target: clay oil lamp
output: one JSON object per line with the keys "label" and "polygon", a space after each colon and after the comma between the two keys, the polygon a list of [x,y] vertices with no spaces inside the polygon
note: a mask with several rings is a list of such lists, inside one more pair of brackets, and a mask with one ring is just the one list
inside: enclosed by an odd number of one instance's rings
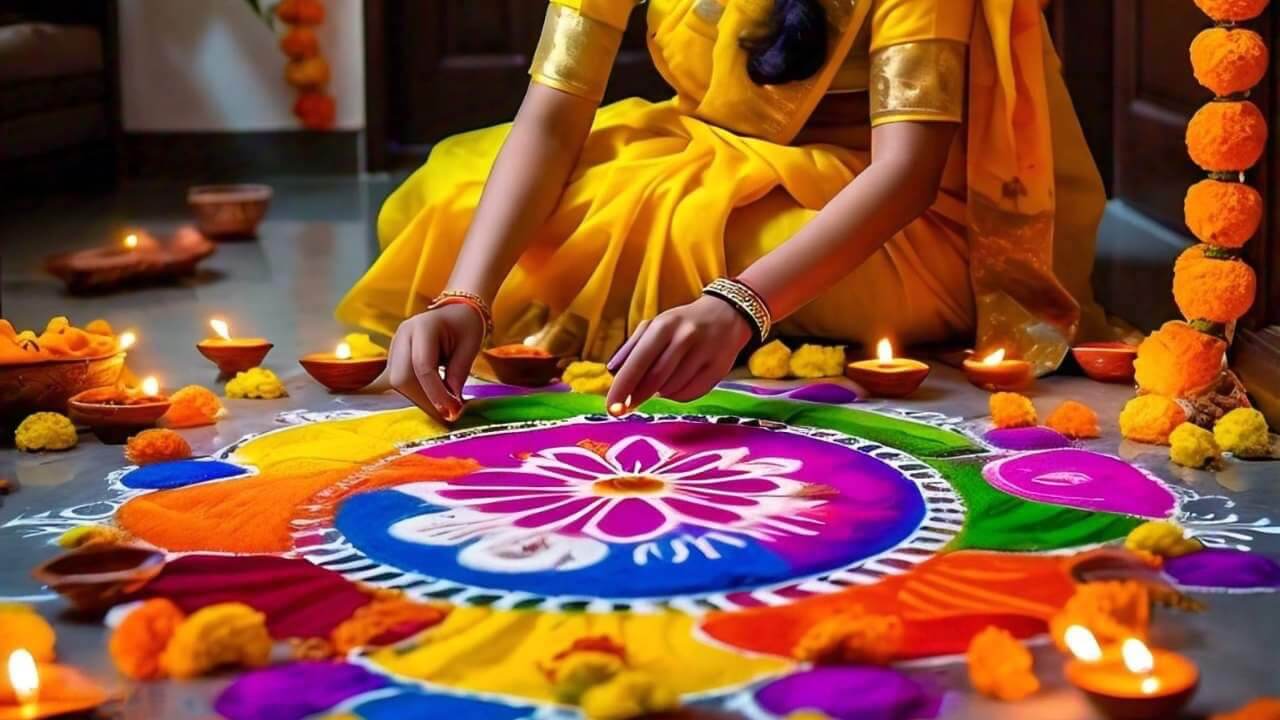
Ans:
{"label": "clay oil lamp", "polygon": [[963,361],[963,368],[966,376],[973,385],[992,392],[1008,392],[1025,390],[1035,381],[1031,364],[1027,361],[1007,358],[1005,349],[999,349],[980,359],[969,358]]}
{"label": "clay oil lamp", "polygon": [[164,567],[165,559],[163,552],[135,545],[104,544],[87,547],[62,554],[37,567],[32,573],[33,577],[64,597],[75,609],[83,612],[94,613],[109,609],[156,577]]}
{"label": "clay oil lamp", "polygon": [[890,398],[902,398],[910,395],[918,389],[930,372],[929,366],[923,362],[902,358],[894,358],[892,343],[886,337],[877,344],[877,359],[857,361],[846,365],[845,372],[846,376],[869,392],[873,397]]}
{"label": "clay oil lamp", "polygon": [[228,376],[260,366],[263,360],[273,347],[272,343],[262,338],[233,338],[230,333],[230,327],[224,319],[212,318],[209,324],[215,333],[215,337],[205,339],[196,344],[198,351],[217,366],[222,376]]}
{"label": "clay oil lamp", "polygon": [[504,345],[484,350],[483,354],[500,382],[510,385],[525,387],[540,387],[550,384],[560,373],[563,358],[527,341],[523,343]]}
{"label": "clay oil lamp", "polygon": [[131,436],[143,430],[154,427],[171,406],[170,399],[161,392],[158,380],[154,377],[146,377],[140,388],[110,387],[91,389],[72,396],[68,401],[69,416],[74,422],[88,426],[101,441],[108,444],[122,444]]}
{"label": "clay oil lamp", "polygon": [[334,393],[353,393],[365,388],[381,375],[387,366],[388,360],[386,356],[358,358],[353,358],[350,344],[344,342],[339,344],[333,353],[315,353],[304,356],[298,361],[311,377]]}
{"label": "clay oil lamp", "polygon": [[63,281],[70,292],[82,294],[107,292],[127,287],[155,284],[170,284],[195,274],[198,264],[215,252],[216,246],[193,227],[179,228],[167,241],[161,241],[143,230],[134,231],[106,245],[73,252],[50,255],[45,260],[45,270]]}
{"label": "clay oil lamp", "polygon": [[49,663],[38,663],[28,650],[20,648],[11,652],[7,659],[7,692],[0,692],[0,720],[40,720],[47,718],[74,716],[89,716],[93,711],[113,699],[106,691],[78,671],[70,667]]}
{"label": "clay oil lamp", "polygon": [[1081,690],[1100,713],[1111,720],[1161,720],[1178,716],[1179,712],[1189,701],[1198,687],[1199,671],[1189,659],[1175,653],[1150,649],[1138,638],[1128,638],[1117,651],[1103,651],[1093,634],[1084,626],[1074,625],[1067,629],[1064,639],[1075,658],[1066,665],[1067,681]]}
{"label": "clay oil lamp", "polygon": [[1137,347],[1131,344],[1122,342],[1098,342],[1094,343],[1084,343],[1073,347],[1071,351],[1074,358],[1088,377],[1098,382],[1113,383],[1130,383],[1134,380],[1135,372],[1134,362],[1137,356]]}

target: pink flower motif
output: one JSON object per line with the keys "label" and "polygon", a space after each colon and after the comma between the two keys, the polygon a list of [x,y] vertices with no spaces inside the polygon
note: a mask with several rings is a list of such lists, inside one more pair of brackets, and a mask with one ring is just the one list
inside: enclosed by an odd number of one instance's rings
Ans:
{"label": "pink flower motif", "polygon": [[786,476],[801,470],[801,461],[772,457],[748,459],[749,449],[738,447],[684,454],[650,437],[635,435],[619,440],[602,455],[582,447],[556,447],[535,452],[524,459],[519,467],[486,469],[446,483],[419,483],[398,488],[435,505],[506,517],[508,526],[571,535],[583,535],[608,543],[637,543],[652,540],[682,525],[721,530],[741,529],[760,519],[794,514],[820,503],[802,497],[803,483]]}

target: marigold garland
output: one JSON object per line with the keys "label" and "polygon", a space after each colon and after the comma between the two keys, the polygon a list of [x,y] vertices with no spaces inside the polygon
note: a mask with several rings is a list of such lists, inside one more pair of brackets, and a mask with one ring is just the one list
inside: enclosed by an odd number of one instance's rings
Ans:
{"label": "marigold garland", "polygon": [[1229,96],[1246,92],[1258,84],[1266,73],[1268,62],[1268,49],[1262,37],[1255,32],[1248,30],[1221,28],[1211,28],[1200,33],[1193,42],[1190,49],[1193,71],[1198,82],[1218,96]]}
{"label": "marigold garland", "polygon": [[1188,227],[1201,242],[1220,248],[1234,250],[1243,247],[1257,232],[1262,221],[1264,208],[1261,194],[1253,187],[1240,183],[1206,179],[1192,186],[1188,191],[1184,205],[1185,220]]}
{"label": "marigold garland", "polygon": [[1265,9],[1270,0],[1194,0],[1198,8],[1212,19],[1222,23],[1233,23],[1251,20],[1259,16]]}
{"label": "marigold garland", "polygon": [[1192,117],[1187,130],[1186,141],[1192,160],[1207,172],[1243,172],[1255,166],[1264,152],[1267,138],[1267,128],[1265,118],[1257,106],[1250,101],[1215,101],[1204,106]]}
{"label": "marigold garland", "polygon": [[326,15],[325,7],[321,0],[283,0],[273,9],[276,17],[290,27],[280,40],[280,48],[289,60],[285,69],[285,80],[299,91],[299,96],[293,107],[293,112],[306,128],[313,130],[327,130],[332,128],[336,119],[336,102],[327,90],[331,75],[330,66],[322,53],[315,29],[324,23]]}
{"label": "marigold garland", "polygon": [[1209,321],[1224,324],[1232,323],[1245,315],[1253,305],[1258,282],[1254,270],[1246,263],[1235,258],[1220,259],[1207,256],[1205,245],[1196,245],[1183,252],[1179,257],[1175,266],[1173,289],[1174,299],[1180,310],[1188,319]]}

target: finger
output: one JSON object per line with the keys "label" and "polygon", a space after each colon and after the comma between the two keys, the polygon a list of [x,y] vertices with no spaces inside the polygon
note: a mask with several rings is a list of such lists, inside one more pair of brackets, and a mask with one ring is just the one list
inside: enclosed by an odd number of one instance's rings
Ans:
{"label": "finger", "polygon": [[623,365],[635,346],[650,324],[650,320],[645,320],[640,323],[632,335],[607,363],[607,369],[612,373],[616,373],[619,367]]}
{"label": "finger", "polygon": [[479,351],[480,339],[467,332],[454,349],[446,368],[445,383],[448,391],[460,405],[462,401],[462,391],[469,374],[476,355]]}
{"label": "finger", "polygon": [[707,363],[697,372],[691,380],[668,397],[676,402],[685,403],[694,401],[710,392],[720,381],[724,374],[714,363]]}
{"label": "finger", "polygon": [[608,396],[607,407],[611,414],[619,415],[629,411],[636,405],[633,396],[637,385],[647,373],[666,347],[669,336],[665,325],[653,324],[648,327],[625,361],[612,385]]}
{"label": "finger", "polygon": [[681,391],[712,361],[702,355],[692,353],[686,356],[677,369],[658,392],[665,398],[677,401]]}
{"label": "finger", "polygon": [[451,422],[455,420],[460,411],[460,405],[451,398],[440,376],[439,342],[435,333],[428,331],[414,335],[412,339],[411,351],[415,376],[423,392],[430,403],[444,420]]}
{"label": "finger", "polygon": [[436,420],[440,420],[439,414],[429,401],[423,392],[414,372],[410,337],[407,331],[396,333],[389,350],[389,379],[394,389],[404,397]]}
{"label": "finger", "polygon": [[654,395],[665,390],[671,390],[669,379],[684,365],[696,363],[697,358],[692,356],[695,344],[692,327],[680,327],[673,334],[660,356],[646,374],[637,384],[633,392],[633,406],[638,406]]}

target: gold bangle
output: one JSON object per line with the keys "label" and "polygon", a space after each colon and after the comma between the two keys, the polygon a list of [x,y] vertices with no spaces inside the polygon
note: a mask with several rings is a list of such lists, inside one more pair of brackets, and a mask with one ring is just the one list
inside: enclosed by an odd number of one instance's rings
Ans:
{"label": "gold bangle", "polygon": [[772,324],[772,315],[762,297],[742,281],[720,278],[705,287],[702,293],[724,300],[745,316],[754,327],[757,333],[757,341],[762,342],[771,334]]}
{"label": "gold bangle", "polygon": [[484,324],[486,337],[493,335],[494,327],[491,308],[485,299],[479,295],[468,291],[456,290],[445,290],[436,296],[427,307],[427,311],[450,305],[466,305],[476,311],[480,316]]}

